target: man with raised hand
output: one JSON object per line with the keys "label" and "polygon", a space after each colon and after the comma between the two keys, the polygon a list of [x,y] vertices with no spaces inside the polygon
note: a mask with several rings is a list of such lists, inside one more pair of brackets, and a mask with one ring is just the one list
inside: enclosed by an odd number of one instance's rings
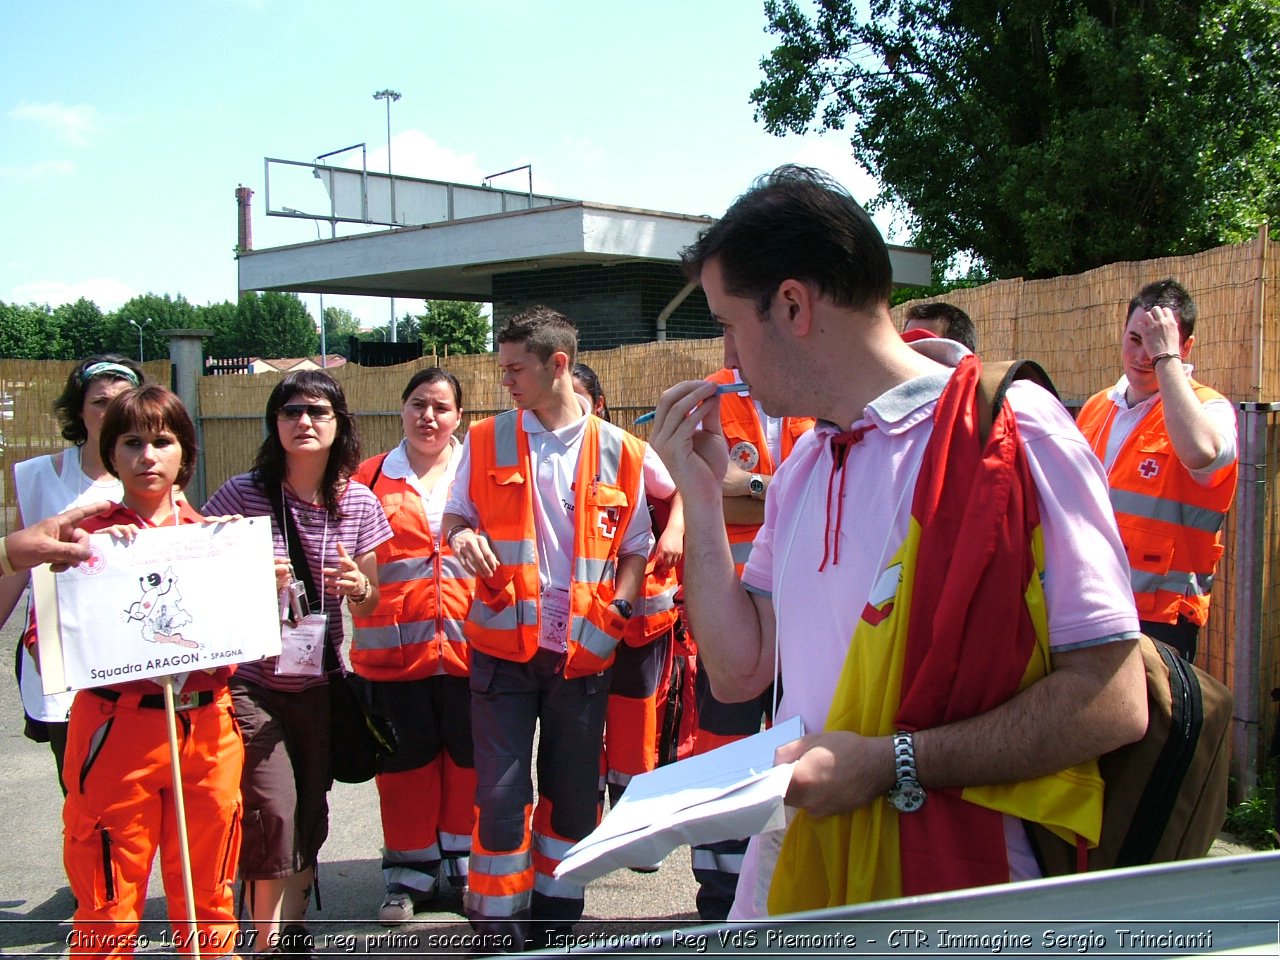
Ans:
{"label": "man with raised hand", "polygon": [[1102,786],[1094,758],[1142,736],[1146,725],[1145,685],[1123,555],[1101,470],[1064,410],[1049,393],[1023,380],[1012,384],[985,440],[977,411],[980,362],[960,345],[933,337],[905,344],[890,318],[891,269],[886,245],[861,206],[818,171],[786,166],[757,182],[684,255],[690,276],[699,280],[725,337],[725,365],[738,367],[766,413],[819,418],[773,478],[760,531],[741,579],[736,578],[724,522],[721,482],[727,465],[714,384],[688,381],[665,391],[650,438],[673,474],[686,505],[686,606],[715,695],[728,701],[753,697],[773,679],[775,644],[780,648],[782,691],[778,720],[799,715],[809,734],[779,750],[778,761],[795,763],[786,802],[797,810],[785,834],[754,837],[745,860],[731,919],[1000,882],[1039,875],[1020,819],[1033,819],[1096,842],[1100,827]]}

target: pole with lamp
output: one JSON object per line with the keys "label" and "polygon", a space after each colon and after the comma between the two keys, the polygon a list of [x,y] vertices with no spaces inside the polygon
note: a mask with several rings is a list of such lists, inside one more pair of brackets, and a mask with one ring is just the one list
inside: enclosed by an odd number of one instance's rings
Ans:
{"label": "pole with lamp", "polygon": [[145,318],[140,326],[133,318],[128,318],[128,323],[136,328],[138,332],[139,344],[139,363],[143,362],[143,327],[151,323],[151,318]]}
{"label": "pole with lamp", "polygon": [[[319,318],[321,361],[322,368],[327,368],[327,345],[323,293],[319,293]],[[285,206],[282,211],[301,216],[305,216],[302,210]],[[317,243],[321,240],[319,221],[315,219],[314,223],[317,233]]]}
{"label": "pole with lamp", "polygon": [[[384,100],[386,104],[386,117],[388,152],[388,176],[390,187],[391,218],[393,225],[396,221],[395,182],[392,173],[391,134],[390,108],[392,102],[400,100],[401,96],[399,92],[387,88],[373,93],[374,100]],[[390,342],[397,342],[397,337],[395,313],[395,300],[392,296],[390,303]]]}

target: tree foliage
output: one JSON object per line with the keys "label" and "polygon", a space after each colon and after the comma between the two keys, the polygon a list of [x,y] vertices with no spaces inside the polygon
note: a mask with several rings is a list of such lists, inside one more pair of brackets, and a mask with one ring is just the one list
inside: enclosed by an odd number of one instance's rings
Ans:
{"label": "tree foliage", "polygon": [[1250,237],[1261,221],[1280,212],[1280,4],[1275,0],[1014,0],[868,0],[865,19],[850,0],[823,0],[811,17],[797,0],[767,0],[768,29],[781,40],[762,64],[764,79],[752,94],[757,118],[774,134],[849,127],[854,157],[880,181],[882,192],[872,205],[890,204],[906,211],[915,243],[932,249],[941,262],[977,256],[993,276],[1041,276],[1073,272],[1120,260],[1186,253]]}
{"label": "tree foliage", "polygon": [[330,354],[337,353],[350,357],[350,343],[352,337],[360,337],[360,322],[349,309],[333,307],[327,307],[323,310],[325,334],[325,347]]}
{"label": "tree foliage", "polygon": [[419,318],[420,334],[426,352],[434,351],[439,354],[473,354],[487,352],[489,348],[490,320],[482,314],[482,304],[474,302],[461,301],[426,300],[423,314]]}

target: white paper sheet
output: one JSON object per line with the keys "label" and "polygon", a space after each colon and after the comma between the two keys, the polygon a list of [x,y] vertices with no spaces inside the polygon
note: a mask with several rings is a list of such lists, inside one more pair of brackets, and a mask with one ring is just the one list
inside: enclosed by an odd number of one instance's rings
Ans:
{"label": "white paper sheet", "polygon": [[619,802],[592,833],[570,849],[556,870],[556,877],[583,884],[620,868],[655,864],[679,845],[707,843],[750,836],[783,825],[783,801],[794,765],[773,766],[775,749],[804,735],[802,721],[796,717],[753,736],[632,778]]}

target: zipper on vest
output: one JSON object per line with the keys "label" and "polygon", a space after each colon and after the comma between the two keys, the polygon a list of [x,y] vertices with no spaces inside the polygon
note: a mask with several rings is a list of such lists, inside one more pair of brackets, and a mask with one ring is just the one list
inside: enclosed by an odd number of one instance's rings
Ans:
{"label": "zipper on vest", "polygon": [[98,828],[100,833],[104,880],[104,893],[106,902],[110,903],[115,901],[116,897],[114,879],[112,867],[112,842],[109,830],[99,824]]}

